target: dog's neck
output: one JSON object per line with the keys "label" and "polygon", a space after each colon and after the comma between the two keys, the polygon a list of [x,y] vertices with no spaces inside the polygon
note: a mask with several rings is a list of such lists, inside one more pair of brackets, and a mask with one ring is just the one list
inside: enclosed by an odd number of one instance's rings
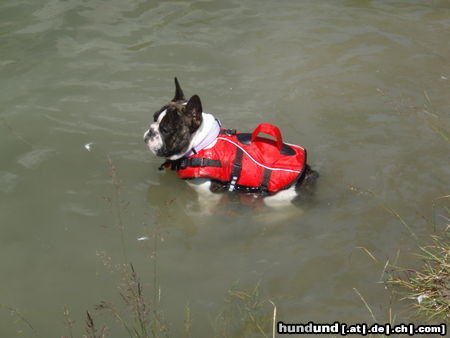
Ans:
{"label": "dog's neck", "polygon": [[202,117],[203,121],[199,128],[193,135],[190,143],[185,154],[179,155],[175,155],[169,158],[170,160],[174,160],[178,159],[182,157],[188,157],[193,155],[205,148],[212,147],[215,143],[220,132],[220,122],[211,114],[203,112]]}

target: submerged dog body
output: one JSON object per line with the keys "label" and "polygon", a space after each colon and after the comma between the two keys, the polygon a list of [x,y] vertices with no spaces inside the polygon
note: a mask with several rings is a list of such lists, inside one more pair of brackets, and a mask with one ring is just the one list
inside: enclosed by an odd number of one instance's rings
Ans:
{"label": "submerged dog body", "polygon": [[[266,204],[272,203],[277,204],[281,201],[293,200],[304,194],[300,191],[308,192],[318,176],[306,163],[306,151],[300,146],[282,144],[281,135],[276,127],[266,124],[262,127],[262,132],[272,131],[268,126],[275,128],[279,136],[279,142],[255,137],[250,134],[239,133],[242,139],[250,135],[253,143],[263,140],[262,145],[269,144],[258,153],[260,161],[264,162],[264,153],[268,156],[272,149],[278,149],[281,154],[289,155],[297,161],[291,169],[270,168],[253,159],[251,152],[253,148],[242,143],[225,140],[238,146],[237,152],[243,152],[255,162],[265,168],[262,174],[266,180],[264,188],[255,189],[236,184],[241,172],[246,170],[251,166],[241,166],[241,161],[237,164],[239,171],[238,177],[233,176],[235,162],[229,172],[229,180],[219,179],[214,175],[216,171],[198,170],[191,170],[187,176],[185,168],[180,167],[180,163],[186,164],[186,158],[193,167],[207,167],[222,166],[220,163],[223,158],[202,158],[198,158],[197,154],[217,154],[213,150],[225,137],[219,136],[228,130],[221,129],[220,123],[213,115],[203,112],[202,105],[199,97],[195,94],[187,101],[177,79],[175,77],[175,95],[171,102],[164,106],[154,114],[153,122],[144,135],[144,142],[155,155],[166,159],[165,166],[178,171],[180,178],[190,178],[187,182],[202,194],[210,192],[233,191],[235,187],[242,188],[235,190],[253,193],[263,196]],[[276,172],[279,177],[282,171],[290,172],[291,177],[284,186],[277,190],[267,188],[272,171]],[[283,155],[279,155],[282,163],[284,159]],[[224,157],[223,163],[229,161]],[[194,171],[197,175],[191,175]],[[254,176],[251,172],[249,176]]]}

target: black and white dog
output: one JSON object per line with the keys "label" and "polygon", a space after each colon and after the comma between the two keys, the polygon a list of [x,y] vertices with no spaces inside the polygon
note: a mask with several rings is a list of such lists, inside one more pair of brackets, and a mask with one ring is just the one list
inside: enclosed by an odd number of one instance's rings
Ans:
{"label": "black and white dog", "polygon": [[[218,121],[212,114],[203,112],[202,104],[198,95],[194,95],[187,101],[177,79],[175,77],[175,96],[170,102],[154,113],[153,120],[149,128],[144,134],[144,142],[155,155],[166,159],[166,163],[171,163],[197,153],[200,149],[211,147],[215,144],[220,128]],[[269,196],[264,197],[264,204],[272,206],[285,205],[287,201],[293,201],[311,192],[319,174],[306,165],[301,178],[294,186]],[[217,194],[211,194],[227,190],[220,182],[203,178],[186,180],[194,188],[207,200],[218,199]]]}

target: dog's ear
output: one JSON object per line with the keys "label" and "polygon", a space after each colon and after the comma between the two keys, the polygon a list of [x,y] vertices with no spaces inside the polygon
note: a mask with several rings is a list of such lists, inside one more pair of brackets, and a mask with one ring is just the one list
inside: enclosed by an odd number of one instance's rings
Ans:
{"label": "dog's ear", "polygon": [[203,113],[202,105],[200,99],[198,95],[193,95],[189,100],[186,106],[185,113],[187,115],[191,117],[192,119],[192,129],[195,130],[201,125],[202,121],[202,111]]}
{"label": "dog's ear", "polygon": [[172,98],[172,102],[183,101],[185,101],[186,100],[183,92],[177,78],[176,77],[174,78],[176,90],[175,91],[175,95],[173,99]]}

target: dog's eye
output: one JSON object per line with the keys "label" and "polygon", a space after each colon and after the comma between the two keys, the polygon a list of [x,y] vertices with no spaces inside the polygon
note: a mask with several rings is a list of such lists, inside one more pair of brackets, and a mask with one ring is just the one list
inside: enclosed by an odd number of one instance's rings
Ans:
{"label": "dog's eye", "polygon": [[162,134],[167,134],[171,131],[169,129],[165,127],[161,127],[160,130]]}

